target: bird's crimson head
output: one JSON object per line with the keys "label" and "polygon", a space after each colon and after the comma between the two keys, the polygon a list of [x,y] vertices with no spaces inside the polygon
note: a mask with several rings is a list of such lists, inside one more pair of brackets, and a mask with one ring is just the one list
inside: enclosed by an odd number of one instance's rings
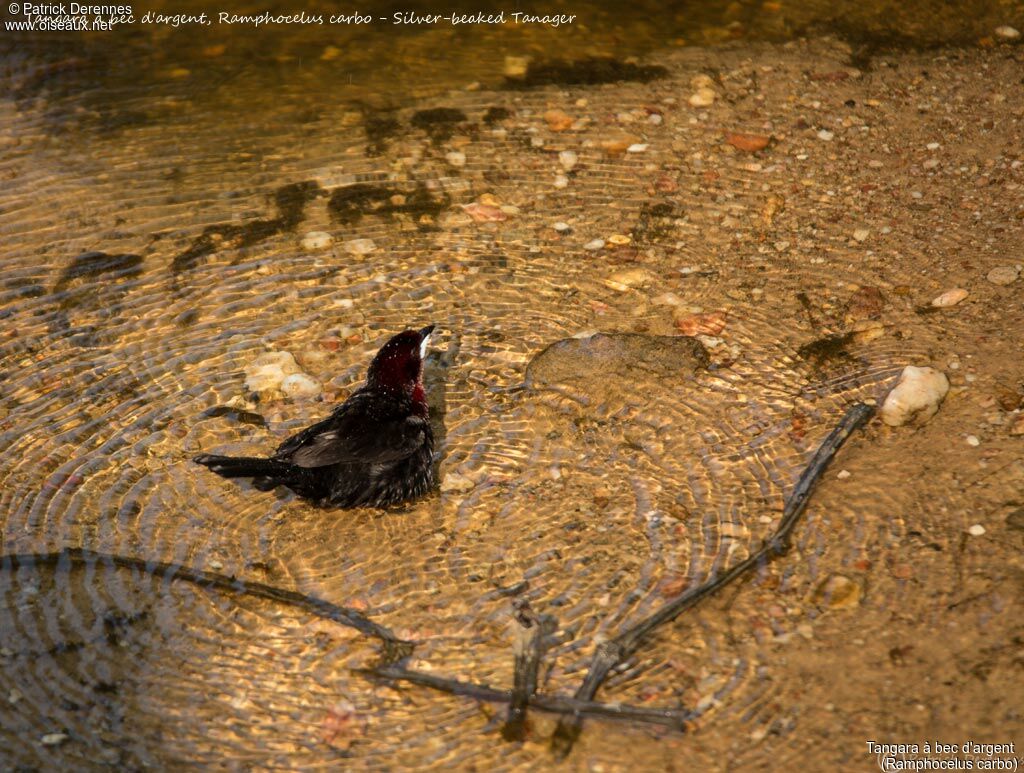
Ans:
{"label": "bird's crimson head", "polygon": [[367,378],[367,385],[372,388],[405,395],[417,402],[425,402],[421,379],[423,361],[434,325],[430,325],[418,331],[408,330],[398,334],[385,343],[374,358],[369,367]]}

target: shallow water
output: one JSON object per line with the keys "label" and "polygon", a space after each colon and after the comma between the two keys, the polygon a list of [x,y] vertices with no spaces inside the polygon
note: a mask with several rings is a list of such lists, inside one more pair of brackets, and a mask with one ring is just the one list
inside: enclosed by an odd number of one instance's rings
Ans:
{"label": "shallow water", "polygon": [[[312,594],[358,610],[417,643],[410,667],[505,688],[513,682],[513,595],[557,619],[560,633],[541,670],[542,692],[572,694],[598,642],[761,544],[812,451],[851,403],[883,396],[905,364],[932,364],[948,372],[954,389],[936,419],[920,430],[873,427],[844,451],[796,534],[797,552],[658,633],[599,692],[601,700],[696,710],[692,735],[588,719],[570,768],[865,768],[864,741],[953,740],[964,728],[978,740],[1007,743],[1019,734],[1020,534],[1021,441],[1010,429],[1020,414],[1021,279],[1004,286],[986,280],[991,268],[1022,263],[1020,47],[1005,45],[878,53],[856,41],[755,42],[823,21],[825,14],[770,34],[767,10],[740,25],[714,9],[658,31],[642,13],[588,29],[499,33],[441,28],[392,38],[386,62],[374,32],[202,32],[184,48],[180,30],[140,36],[116,54],[90,37],[69,52],[41,44],[6,50],[8,97],[2,100],[3,299],[0,494],[4,554],[76,547],[185,565]],[[380,646],[352,630],[276,604],[112,566],[20,567],[0,567],[0,733],[7,767],[211,765],[257,769],[405,765],[518,768],[548,764],[553,717],[534,712],[525,744],[500,741],[503,707],[375,681],[352,670],[373,663]],[[396,330],[438,324],[427,376],[440,443],[441,491],[395,511],[334,512],[214,476],[188,461],[196,452],[266,452],[357,386],[374,351]],[[577,380],[526,381],[528,364],[554,341],[603,333],[676,335],[704,313],[708,367],[601,366]],[[602,84],[508,84],[506,56],[535,56],[556,42],[568,59],[612,54],[629,75],[630,54],[659,77]],[[325,389],[318,400],[251,399],[243,370],[266,350],[288,350]],[[947,34],[941,13],[917,43],[977,41],[1001,12],[987,7]],[[723,130],[773,137],[755,154],[728,145]],[[957,285],[971,290],[962,306],[932,312],[930,299]],[[691,108],[695,76],[710,76],[715,104]],[[659,46],[681,35],[696,43],[739,39],[711,49]],[[301,245],[311,231],[334,237],[327,249]]]}

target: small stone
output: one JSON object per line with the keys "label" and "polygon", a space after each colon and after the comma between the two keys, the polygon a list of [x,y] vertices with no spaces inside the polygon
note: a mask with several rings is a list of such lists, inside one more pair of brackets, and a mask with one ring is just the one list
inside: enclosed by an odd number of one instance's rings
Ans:
{"label": "small stone", "polygon": [[958,304],[970,295],[967,290],[962,288],[955,288],[942,293],[931,301],[932,306],[938,308],[946,308],[954,306]]}
{"label": "small stone", "polygon": [[922,163],[922,167],[927,170],[931,170],[937,168],[940,163],[938,159],[929,159]]}
{"label": "small stone", "polygon": [[561,110],[554,109],[545,112],[544,119],[552,131],[557,132],[565,131],[571,128],[574,122],[573,118]]}
{"label": "small stone", "polygon": [[880,290],[872,286],[860,286],[852,295],[846,307],[846,316],[851,320],[859,321],[877,319],[882,313],[885,308],[885,299]]}
{"label": "small stone", "polygon": [[853,233],[853,238],[858,242],[864,242],[869,237],[870,233],[869,229],[862,228],[860,229],[855,229]]}
{"label": "small stone", "polygon": [[583,249],[590,251],[594,251],[602,249],[605,245],[605,240],[598,238],[593,240],[592,240],[583,245]]}
{"label": "small stone", "polygon": [[376,248],[376,244],[372,239],[366,238],[361,238],[348,241],[343,245],[347,252],[358,255],[362,255],[372,253]]}
{"label": "small stone", "polygon": [[834,136],[834,132],[827,130],[823,129],[818,131],[816,136],[823,141],[829,141],[833,140]]}
{"label": "small stone", "polygon": [[648,122],[653,125],[661,125],[663,121],[663,116],[658,113],[653,113],[648,116]]}
{"label": "small stone", "polygon": [[485,203],[479,202],[474,202],[466,205],[462,205],[462,209],[471,216],[474,221],[479,222],[495,222],[507,220],[508,216],[500,207]]}
{"label": "small stone", "polygon": [[812,594],[811,602],[818,606],[835,610],[852,608],[858,606],[862,596],[863,590],[860,584],[840,574],[832,574],[821,583]]}
{"label": "small stone", "polygon": [[920,425],[929,420],[936,412],[949,390],[949,381],[945,374],[931,367],[906,366],[901,374],[897,384],[886,397],[880,411],[881,418],[888,426],[900,426],[905,424]]}
{"label": "small stone", "polygon": [[969,535],[977,537],[985,534],[986,530],[983,525],[979,524],[973,524],[967,530]]}
{"label": "small stone", "polygon": [[448,164],[454,167],[463,167],[466,163],[466,158],[465,154],[459,151],[452,151],[447,153],[445,157]]}
{"label": "small stone", "polygon": [[284,379],[289,375],[302,372],[291,353],[283,351],[271,351],[261,355],[244,368],[246,390],[259,393],[279,389]]}
{"label": "small stone", "polygon": [[725,137],[726,143],[744,152],[756,152],[762,150],[768,146],[771,140],[770,136],[746,133],[734,132],[726,132]]}
{"label": "small stone", "polygon": [[70,738],[67,734],[59,732],[45,734],[39,739],[44,746],[56,746],[64,743]]}
{"label": "small stone", "polygon": [[632,287],[648,284],[655,280],[656,276],[646,269],[640,268],[632,268],[617,272],[605,280],[605,284],[611,288],[618,291],[624,291]]}
{"label": "small stone", "polygon": [[211,560],[209,563],[210,568],[215,571],[220,571],[224,568],[223,563],[218,560]]}
{"label": "small stone", "polygon": [[564,175],[556,175],[553,182],[553,186],[557,189],[563,189],[567,187],[569,183],[568,177]]}
{"label": "small stone", "polygon": [[281,383],[281,390],[285,395],[294,399],[307,399],[318,396],[322,390],[322,386],[318,381],[303,373],[297,373],[287,376]]}
{"label": "small stone", "polygon": [[643,153],[648,149],[649,145],[645,143],[634,143],[627,148],[627,153]]}
{"label": "small stone", "polygon": [[333,238],[331,234],[325,232],[315,231],[306,234],[301,241],[301,245],[303,249],[311,251],[324,249],[330,247],[333,242]]}
{"label": "small stone", "polygon": [[577,153],[571,150],[564,150],[559,152],[558,156],[559,162],[566,171],[572,170],[576,165],[578,161]]}
{"label": "small stone", "polygon": [[504,65],[503,74],[508,77],[520,77],[526,74],[529,65],[530,57],[524,56],[506,56],[504,60]]}
{"label": "small stone", "polygon": [[840,471],[837,475],[837,479],[842,480],[848,479],[852,475],[849,471],[844,469]]}
{"label": "small stone", "polygon": [[623,136],[606,139],[599,142],[600,147],[610,156],[619,156],[626,152],[629,147],[637,143],[638,138],[630,135],[623,135]]}
{"label": "small stone", "polygon": [[717,94],[710,88],[699,88],[689,97],[688,102],[693,107],[706,107],[713,104]]}
{"label": "small stone", "polygon": [[690,83],[691,87],[695,89],[710,88],[714,87],[714,79],[708,75],[703,73],[699,73],[691,78]]}
{"label": "small stone", "polygon": [[571,226],[567,223],[560,221],[553,224],[553,229],[560,233],[566,233],[571,231]]}
{"label": "small stone", "polygon": [[631,237],[623,234],[614,234],[609,236],[607,240],[608,243],[616,246],[623,246],[631,243]]}
{"label": "small stone", "polygon": [[1014,282],[1018,277],[1020,272],[1017,267],[1009,266],[998,266],[989,271],[986,278],[991,283],[1002,286],[1008,285]]}
{"label": "small stone", "polygon": [[1020,436],[1024,435],[1024,414],[1020,414],[1013,422],[1010,426],[1008,431],[1011,436]]}
{"label": "small stone", "polygon": [[444,476],[440,485],[440,490],[446,493],[450,492],[461,493],[467,492],[471,490],[475,487],[476,483],[468,477],[457,472],[450,472]]}
{"label": "small stone", "polygon": [[697,336],[702,335],[715,336],[723,331],[727,323],[727,314],[723,311],[715,311],[715,312],[681,315],[675,319],[675,325],[684,336]]}
{"label": "small stone", "polygon": [[8,701],[13,705],[18,703],[24,696],[19,690],[15,689],[10,689],[8,696]]}
{"label": "small stone", "polygon": [[1014,27],[1007,25],[998,26],[994,31],[995,35],[1000,38],[1006,40],[1014,40],[1020,37],[1021,33]]}

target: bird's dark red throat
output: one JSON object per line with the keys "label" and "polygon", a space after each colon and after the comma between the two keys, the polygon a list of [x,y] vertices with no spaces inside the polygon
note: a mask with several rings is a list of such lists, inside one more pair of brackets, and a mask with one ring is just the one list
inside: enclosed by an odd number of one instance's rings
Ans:
{"label": "bird's dark red throat", "polygon": [[403,395],[413,400],[415,412],[426,417],[427,407],[424,388],[422,382],[422,366],[431,335],[435,326],[430,325],[418,331],[407,330],[391,338],[381,349],[370,364],[367,375],[367,385],[372,388],[398,395]]}

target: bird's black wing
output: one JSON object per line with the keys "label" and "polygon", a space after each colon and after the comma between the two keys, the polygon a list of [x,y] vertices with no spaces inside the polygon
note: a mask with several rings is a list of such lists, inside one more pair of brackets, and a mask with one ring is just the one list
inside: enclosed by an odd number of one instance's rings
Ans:
{"label": "bird's black wing", "polygon": [[303,468],[314,468],[340,463],[363,462],[367,463],[396,461],[410,456],[423,445],[429,426],[425,418],[409,414],[409,405],[368,392],[357,392],[327,418],[303,430],[282,443],[274,455],[274,459],[290,462]]}

